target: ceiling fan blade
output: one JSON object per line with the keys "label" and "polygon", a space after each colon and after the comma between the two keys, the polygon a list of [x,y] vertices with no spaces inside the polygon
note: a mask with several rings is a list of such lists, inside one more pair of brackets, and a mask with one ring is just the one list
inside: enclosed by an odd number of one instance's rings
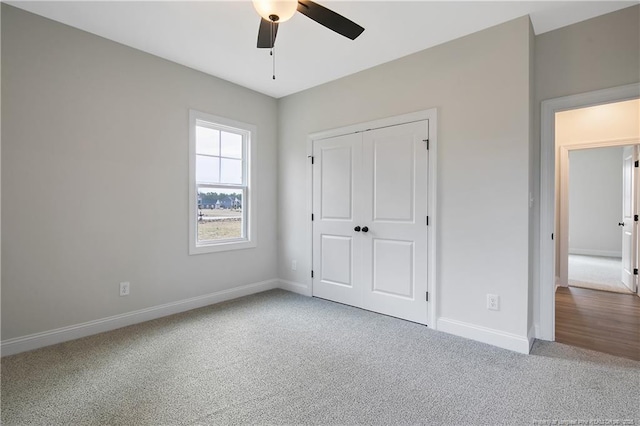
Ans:
{"label": "ceiling fan blade", "polygon": [[354,22],[335,12],[310,0],[298,0],[297,10],[311,19],[324,26],[352,40],[358,37],[364,30],[364,28]]}
{"label": "ceiling fan blade", "polygon": [[[274,45],[278,27],[278,24],[261,18],[257,41],[257,48],[272,48]],[[273,25],[273,30],[271,29]]]}

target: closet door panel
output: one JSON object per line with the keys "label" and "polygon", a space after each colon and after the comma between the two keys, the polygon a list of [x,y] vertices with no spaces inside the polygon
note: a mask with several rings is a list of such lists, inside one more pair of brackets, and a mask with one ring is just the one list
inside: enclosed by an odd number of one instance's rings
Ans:
{"label": "closet door panel", "polygon": [[373,215],[371,219],[375,222],[410,222],[414,221],[415,175],[414,142],[411,133],[398,137],[391,134],[372,139],[371,153],[373,162],[371,170],[373,182]]}
{"label": "closet door panel", "polygon": [[426,143],[427,135],[427,122],[423,121],[379,129],[364,133],[363,140],[363,189],[365,224],[369,231],[363,235],[362,270],[364,285],[362,306],[366,309],[425,324],[427,320],[427,236],[428,228],[426,224],[427,202],[428,154]]}
{"label": "closet door panel", "polygon": [[357,225],[358,211],[362,203],[358,199],[361,173],[362,139],[360,135],[352,134],[314,142],[313,191],[313,210],[314,214],[313,229],[313,295],[319,297],[355,306],[360,306],[362,297],[361,256],[363,246],[358,234],[354,229]]}
{"label": "closet door panel", "polygon": [[389,240],[377,238],[372,240],[373,248],[372,258],[373,263],[372,280],[372,291],[380,294],[384,294],[412,299],[415,286],[413,281],[414,275],[412,272],[414,268],[414,243],[410,241]]}

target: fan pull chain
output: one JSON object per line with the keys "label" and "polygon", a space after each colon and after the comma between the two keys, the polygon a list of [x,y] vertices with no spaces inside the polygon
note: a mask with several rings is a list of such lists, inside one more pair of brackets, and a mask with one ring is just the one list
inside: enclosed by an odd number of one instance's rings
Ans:
{"label": "fan pull chain", "polygon": [[276,79],[275,74],[275,46],[273,33],[275,21],[271,21],[271,27],[270,25],[271,35],[271,49],[270,54],[272,57],[273,68],[272,79],[274,80]]}

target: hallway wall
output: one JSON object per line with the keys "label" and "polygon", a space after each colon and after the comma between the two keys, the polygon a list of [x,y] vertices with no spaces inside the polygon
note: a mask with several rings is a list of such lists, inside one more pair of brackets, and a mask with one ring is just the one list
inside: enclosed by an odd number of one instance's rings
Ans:
{"label": "hallway wall", "polygon": [[622,209],[622,147],[610,147],[593,149],[573,150],[569,152],[569,254],[576,254],[616,257],[621,257],[621,230],[617,224],[621,221]]}

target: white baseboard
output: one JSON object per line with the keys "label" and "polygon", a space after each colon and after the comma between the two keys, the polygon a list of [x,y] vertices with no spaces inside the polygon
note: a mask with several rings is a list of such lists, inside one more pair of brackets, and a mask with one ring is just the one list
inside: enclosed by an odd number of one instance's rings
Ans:
{"label": "white baseboard", "polygon": [[312,296],[312,292],[310,287],[306,285],[291,281],[279,279],[279,284],[280,282],[279,288],[296,293],[307,296]]}
{"label": "white baseboard", "polygon": [[65,327],[2,341],[0,351],[3,356],[11,355],[108,331],[143,322],[221,302],[277,288],[293,291],[288,288],[281,287],[279,280],[273,279],[265,281],[254,283],[195,297],[105,318]]}
{"label": "white baseboard", "polygon": [[524,354],[529,354],[530,348],[530,342],[528,336],[521,336],[464,322],[446,318],[439,318],[437,322],[438,326],[438,330],[451,334],[485,343]]}
{"label": "white baseboard", "polygon": [[[307,296],[312,296],[311,288],[307,285],[285,280],[272,279],[183,300],[74,325],[2,341],[0,351],[3,357],[100,333],[190,310],[273,289],[278,288]],[[440,318],[437,322],[437,330],[452,334],[522,353],[528,353],[535,337],[531,332],[535,329],[530,330],[527,337],[516,335],[447,318]]]}
{"label": "white baseboard", "polygon": [[569,254],[584,255],[588,256],[611,257],[622,258],[622,251],[613,251],[599,250],[587,249],[569,248]]}

